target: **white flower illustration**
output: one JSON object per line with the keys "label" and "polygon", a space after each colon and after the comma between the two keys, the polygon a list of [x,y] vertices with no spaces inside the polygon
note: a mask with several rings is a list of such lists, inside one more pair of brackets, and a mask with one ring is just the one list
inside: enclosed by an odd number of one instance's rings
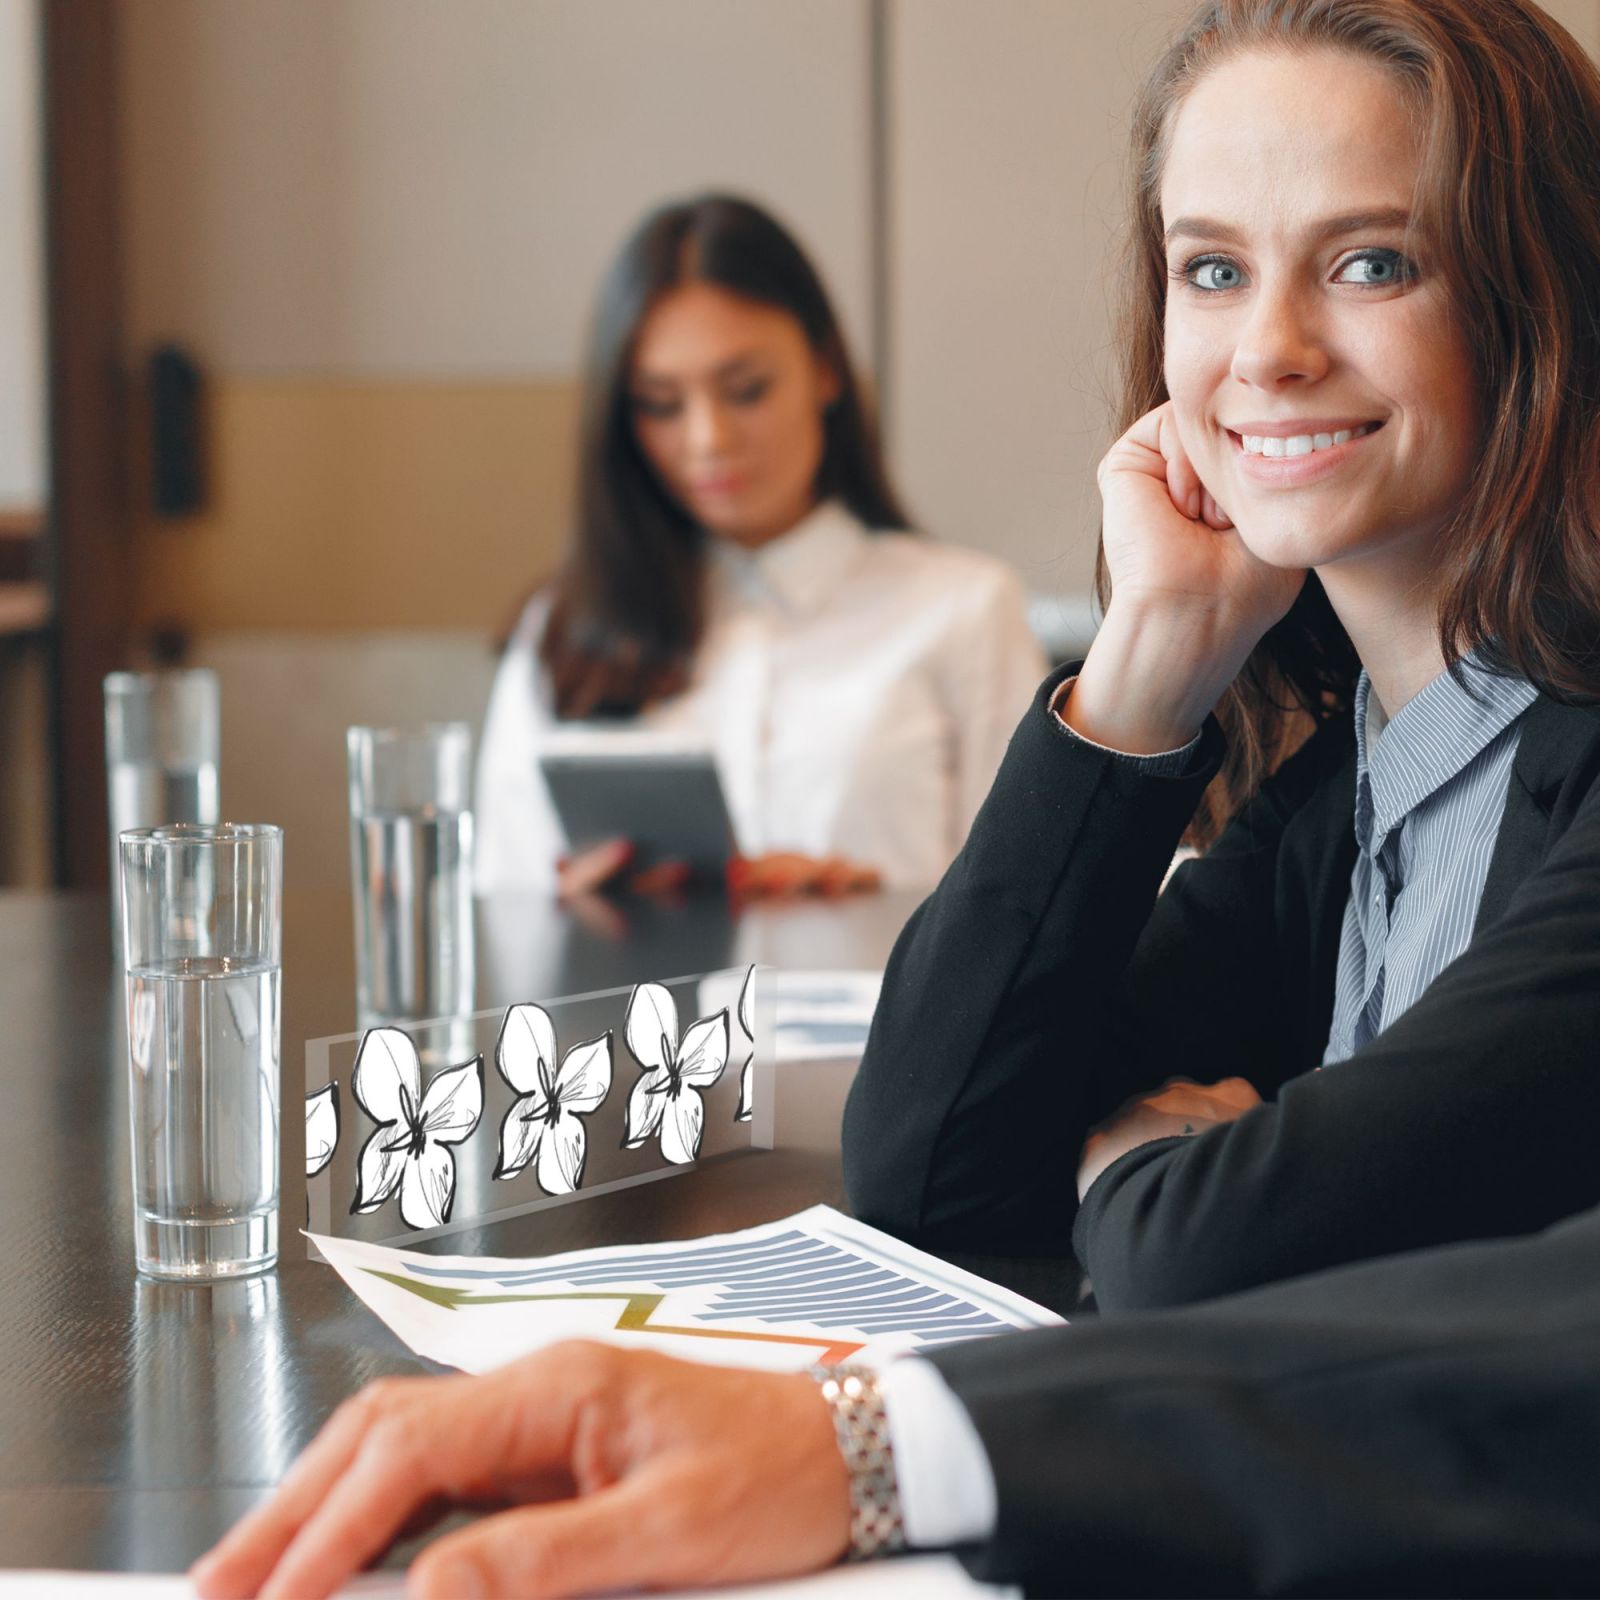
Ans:
{"label": "white flower illustration", "polygon": [[669,991],[659,984],[637,985],[627,1007],[625,1030],[628,1047],[645,1071],[631,1092],[627,1108],[625,1148],[634,1149],[659,1132],[662,1154],[669,1163],[682,1164],[697,1158],[704,1133],[704,1107],[699,1091],[711,1087],[722,1074],[729,1055],[729,1020],[726,1008],[689,1026],[679,1043],[676,1006]]}
{"label": "white flower illustration", "polygon": [[422,1094],[420,1061],[414,1042],[399,1028],[383,1027],[368,1030],[361,1042],[350,1085],[358,1104],[378,1126],[361,1150],[353,1214],[375,1211],[399,1189],[401,1219],[411,1228],[437,1227],[449,1220],[457,1182],[452,1146],[462,1143],[475,1130],[483,1110],[482,1058],[478,1055],[462,1065],[440,1069]]}
{"label": "white flower illustration", "polygon": [[738,1019],[742,1030],[751,1045],[744,1064],[741,1079],[740,1096],[736,1116],[736,1121],[751,1121],[753,1114],[753,1067],[756,1046],[752,1016],[752,994],[756,968],[752,965],[747,971],[737,1006]]}
{"label": "white flower illustration", "polygon": [[306,1130],[305,1147],[306,1177],[311,1178],[323,1171],[331,1160],[338,1142],[340,1127],[338,1085],[336,1081],[328,1083],[324,1088],[306,1096]]}
{"label": "white flower illustration", "polygon": [[571,1193],[581,1185],[586,1159],[586,1129],[581,1117],[597,1109],[610,1091],[613,1068],[612,1033],[572,1046],[556,1070],[555,1063],[557,1041],[553,1022],[544,1008],[532,1003],[513,1006],[505,1014],[496,1047],[496,1064],[501,1075],[518,1096],[506,1114],[501,1126],[499,1162],[493,1177],[506,1180],[520,1173],[536,1156],[538,1183],[549,1194]]}

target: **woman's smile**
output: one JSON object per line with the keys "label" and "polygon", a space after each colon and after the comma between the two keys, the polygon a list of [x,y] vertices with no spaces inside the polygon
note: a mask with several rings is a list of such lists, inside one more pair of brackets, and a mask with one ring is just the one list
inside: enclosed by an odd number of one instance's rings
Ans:
{"label": "woman's smile", "polygon": [[1225,429],[1234,450],[1236,470],[1251,482],[1269,487],[1296,488],[1319,482],[1362,456],[1362,446],[1384,426],[1379,421],[1320,420],[1288,423],[1249,422]]}

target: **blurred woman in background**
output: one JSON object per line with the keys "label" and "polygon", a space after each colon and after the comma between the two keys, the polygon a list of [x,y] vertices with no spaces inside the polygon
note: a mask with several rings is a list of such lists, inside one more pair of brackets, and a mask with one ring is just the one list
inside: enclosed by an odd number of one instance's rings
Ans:
{"label": "blurred woman in background", "polygon": [[740,846],[733,886],[750,894],[932,885],[955,854],[994,775],[1011,729],[1045,668],[1015,575],[994,559],[913,536],[883,469],[875,429],[823,284],[797,244],[771,216],[743,199],[710,195],[657,209],[632,234],[603,280],[585,377],[575,538],[561,571],[526,606],[497,673],[484,730],[477,790],[478,889],[549,888],[573,896],[627,872],[632,847],[619,838],[564,860],[565,843],[537,767],[542,740],[560,722],[605,717],[694,738],[713,749]]}

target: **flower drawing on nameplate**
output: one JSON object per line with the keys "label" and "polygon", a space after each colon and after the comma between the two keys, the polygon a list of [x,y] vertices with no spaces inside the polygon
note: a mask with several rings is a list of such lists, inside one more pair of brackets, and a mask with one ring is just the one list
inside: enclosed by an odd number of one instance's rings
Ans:
{"label": "flower drawing on nameplate", "polygon": [[704,1107],[700,1092],[716,1083],[727,1063],[729,1048],[729,1020],[726,1008],[689,1026],[679,1041],[676,1006],[669,991],[658,983],[637,985],[629,1001],[624,1031],[629,1049],[645,1070],[628,1097],[624,1148],[633,1149],[659,1133],[662,1155],[671,1164],[692,1162],[699,1154],[704,1132]]}
{"label": "flower drawing on nameplate", "polygon": [[613,1078],[613,1049],[611,1032],[572,1047],[556,1068],[557,1041],[554,1025],[546,1009],[530,1003],[510,1007],[502,1022],[495,1057],[499,1073],[518,1096],[502,1120],[496,1179],[511,1179],[534,1161],[538,1183],[549,1195],[572,1193],[581,1185],[586,1161],[587,1133],[582,1117],[596,1110],[606,1098]]}
{"label": "flower drawing on nameplate", "polygon": [[399,1028],[381,1027],[367,1031],[361,1042],[351,1080],[352,1092],[364,1112],[379,1126],[364,1145],[359,1158],[357,1190],[351,1213],[370,1213],[382,1205],[399,1189],[401,1219],[412,1229],[439,1227],[449,1220],[457,1186],[453,1147],[469,1138],[483,1113],[482,1056],[436,1072],[422,1093],[420,1060],[413,1040]]}
{"label": "flower drawing on nameplate", "polygon": [[305,1155],[307,1178],[315,1177],[329,1165],[338,1142],[340,1126],[338,1085],[336,1081],[306,1096],[306,1122]]}
{"label": "flower drawing on nameplate", "polygon": [[736,1120],[742,1122],[751,1121],[753,1114],[753,1068],[756,1047],[752,1015],[752,994],[756,968],[752,965],[746,973],[737,1006],[739,1024],[749,1044],[749,1050],[743,1066]]}

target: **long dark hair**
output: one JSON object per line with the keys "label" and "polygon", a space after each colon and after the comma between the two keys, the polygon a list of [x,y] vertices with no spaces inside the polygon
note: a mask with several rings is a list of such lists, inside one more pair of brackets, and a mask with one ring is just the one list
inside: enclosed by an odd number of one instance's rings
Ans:
{"label": "long dark hair", "polygon": [[[1166,276],[1159,199],[1160,174],[1175,113],[1190,88],[1218,62],[1246,50],[1338,49],[1373,61],[1391,73],[1422,119],[1424,157],[1418,199],[1458,316],[1470,333],[1485,426],[1478,463],[1459,508],[1440,537],[1439,562],[1446,578],[1437,622],[1445,663],[1453,670],[1474,649],[1495,669],[1521,674],[1556,700],[1600,697],[1600,74],[1571,36],[1529,0],[1205,0],[1157,64],[1137,104],[1133,132],[1133,209],[1122,323],[1121,431],[1166,399],[1162,329]],[[1202,807],[1192,832],[1203,844],[1294,742],[1294,729],[1342,712],[1350,703],[1360,662],[1314,573],[1288,615],[1264,636],[1218,710],[1231,742],[1228,762]],[[1108,590],[1103,555],[1096,576],[1103,604]]]}
{"label": "long dark hair", "polygon": [[551,604],[539,651],[561,718],[630,712],[683,688],[705,624],[705,533],[662,485],[637,445],[629,403],[629,365],[640,324],[663,294],[688,282],[705,282],[790,313],[837,380],[838,394],[825,413],[823,451],[815,487],[818,499],[837,498],[871,531],[904,530],[909,525],[884,471],[874,419],[857,382],[837,318],[819,276],[792,236],[766,211],[745,199],[712,193],[664,206],[645,217],[624,244],[602,281],[590,339],[581,414],[576,529],[566,560],[551,586]]}

